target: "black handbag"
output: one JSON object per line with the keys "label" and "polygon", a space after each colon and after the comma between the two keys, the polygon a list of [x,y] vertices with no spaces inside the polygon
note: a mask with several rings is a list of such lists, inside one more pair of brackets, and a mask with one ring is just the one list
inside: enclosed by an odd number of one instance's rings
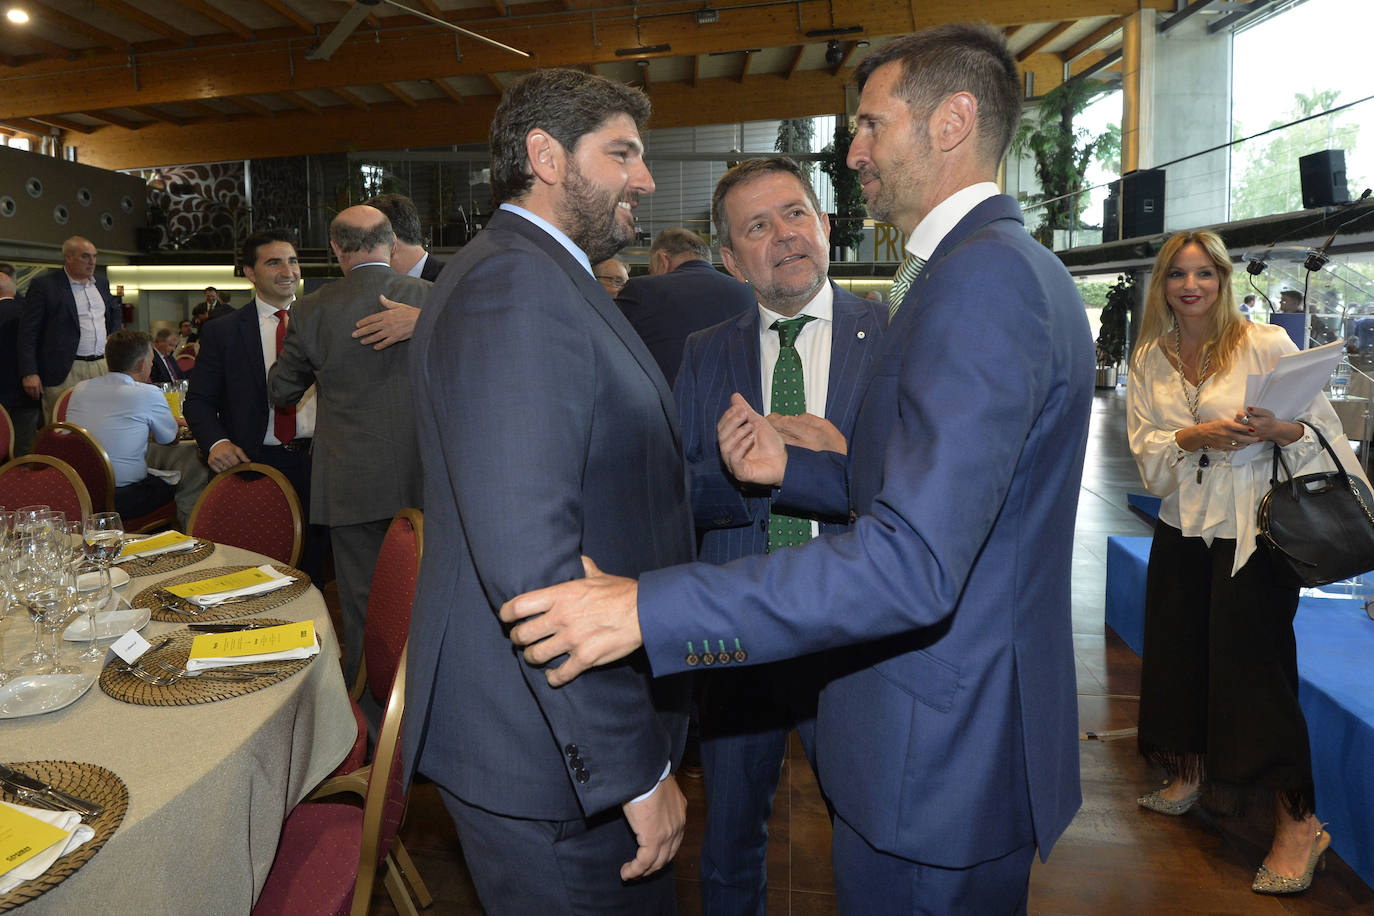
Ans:
{"label": "black handbag", "polygon": [[[1259,504],[1257,522],[1259,538],[1269,551],[1276,577],[1287,585],[1313,587],[1349,578],[1374,569],[1374,495],[1363,481],[1347,472],[1320,431],[1308,424],[1338,469],[1293,477],[1282,455],[1282,448],[1274,442],[1270,490]],[[1281,465],[1287,480],[1278,479]]]}

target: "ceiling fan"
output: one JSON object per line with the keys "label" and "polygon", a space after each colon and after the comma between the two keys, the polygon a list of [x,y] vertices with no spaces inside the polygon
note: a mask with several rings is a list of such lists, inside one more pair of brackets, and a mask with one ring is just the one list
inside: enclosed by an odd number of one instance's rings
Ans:
{"label": "ceiling fan", "polygon": [[442,19],[392,0],[356,0],[321,43],[309,51],[306,56],[308,60],[328,60],[337,49],[355,30],[374,8],[384,3],[390,6],[468,37],[516,55],[528,58],[531,54],[451,23]]}

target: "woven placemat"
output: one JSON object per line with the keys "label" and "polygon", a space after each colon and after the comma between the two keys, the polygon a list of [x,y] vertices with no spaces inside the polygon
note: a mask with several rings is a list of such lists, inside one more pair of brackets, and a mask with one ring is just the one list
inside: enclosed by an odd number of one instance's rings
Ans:
{"label": "woven placemat", "polygon": [[171,572],[200,561],[210,556],[216,548],[215,542],[202,539],[197,542],[196,546],[188,550],[167,553],[145,558],[133,558],[117,565],[122,569],[132,577],[140,577]]}
{"label": "woven placemat", "polygon": [[[257,671],[276,671],[248,681],[215,680],[212,672],[196,677],[183,677],[166,686],[160,686],[141,679],[129,672],[118,658],[102,669],[99,679],[100,688],[114,699],[136,705],[163,707],[197,705],[246,695],[285,680],[303,669],[318,655],[306,659],[273,661],[236,666],[227,670],[237,673],[251,673]],[[157,663],[163,662],[184,669],[194,637],[201,634],[183,628],[168,634],[139,659],[139,666],[145,671],[163,678],[172,676]],[[272,618],[255,618],[242,624],[283,625],[292,621]]]}
{"label": "woven placemat", "polygon": [[[310,578],[303,571],[275,562],[272,567],[281,574],[294,577],[296,581],[276,590],[242,601],[236,601],[198,610],[194,615],[165,609],[170,597],[158,591],[169,586],[217,577],[255,567],[243,565],[204,569],[168,578],[145,588],[130,600],[133,607],[149,608],[153,621],[173,623],[208,622],[231,619],[250,614],[266,612],[289,602],[306,591],[310,585]],[[196,607],[188,602],[176,602],[177,606],[189,611]]]}
{"label": "woven placemat", "polygon": [[[109,770],[93,764],[64,761],[36,761],[10,764],[12,768],[77,797],[103,806],[104,810],[99,816],[85,818],[84,822],[95,830],[93,838],[57,860],[44,874],[33,880],[22,883],[7,894],[0,896],[0,912],[8,911],[31,901],[62,882],[93,857],[112,836],[121,823],[127,810],[129,795],[126,786],[118,776]],[[24,804],[22,800],[6,795],[6,800]]]}

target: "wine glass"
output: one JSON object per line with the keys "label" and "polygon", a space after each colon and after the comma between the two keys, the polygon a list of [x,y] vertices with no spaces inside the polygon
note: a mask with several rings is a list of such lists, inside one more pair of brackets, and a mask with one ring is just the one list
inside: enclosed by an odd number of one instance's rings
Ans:
{"label": "wine glass", "polygon": [[11,560],[11,579],[14,596],[17,602],[24,605],[34,626],[34,648],[18,660],[24,668],[40,668],[51,660],[42,643],[42,609],[36,609],[29,599],[32,594],[42,589],[48,572],[44,546],[34,531],[21,529],[16,537],[17,549]]}
{"label": "wine glass", "polygon": [[[14,598],[12,571],[13,561],[8,548],[7,534],[0,542],[4,549],[0,549],[0,637],[4,635],[4,619]],[[0,684],[4,683],[19,673],[16,669],[11,669],[3,666],[5,657],[2,638],[0,638]],[[0,525],[4,524],[4,520],[0,518]],[[0,511],[0,515],[6,514]]]}
{"label": "wine glass", "polygon": [[121,552],[124,532],[122,520],[118,512],[98,512],[91,515],[85,522],[83,536],[87,554],[98,563],[108,569],[110,564]]}
{"label": "wine glass", "polygon": [[87,560],[76,565],[77,603],[78,611],[85,613],[89,627],[89,643],[87,649],[77,656],[80,661],[87,662],[102,661],[105,652],[98,646],[96,614],[107,606],[112,594],[111,580],[109,568]]}
{"label": "wine glass", "polygon": [[73,566],[69,563],[58,563],[46,571],[41,587],[31,590],[27,599],[31,606],[39,611],[42,626],[51,636],[50,674],[79,674],[82,669],[60,664],[59,634],[75,613],[77,608],[76,596],[77,592]]}

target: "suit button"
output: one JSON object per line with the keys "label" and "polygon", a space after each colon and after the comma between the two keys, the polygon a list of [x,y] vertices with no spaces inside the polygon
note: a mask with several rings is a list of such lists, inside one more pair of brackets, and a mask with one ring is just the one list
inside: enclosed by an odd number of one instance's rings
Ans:
{"label": "suit button", "polygon": [[708,666],[713,665],[715,661],[715,657],[713,653],[708,652],[703,654],[701,659],[703,663]]}
{"label": "suit button", "polygon": [[584,769],[579,771],[575,774],[575,778],[579,783],[584,784],[588,782],[590,778],[589,772]]}
{"label": "suit button", "polygon": [[852,508],[849,513],[849,522],[852,526],[857,520],[857,514]]}
{"label": "suit button", "polygon": [[694,653],[690,653],[685,656],[685,663],[689,666],[696,666],[700,660],[698,655]]}
{"label": "suit button", "polygon": [[568,744],[565,748],[565,753],[570,757],[577,757],[579,753],[578,747],[574,744]]}
{"label": "suit button", "polygon": [[761,531],[767,531],[767,518],[759,519],[759,527]]}
{"label": "suit button", "polygon": [[747,658],[747,653],[741,649],[736,649],[733,654],[736,662],[743,663]]}

